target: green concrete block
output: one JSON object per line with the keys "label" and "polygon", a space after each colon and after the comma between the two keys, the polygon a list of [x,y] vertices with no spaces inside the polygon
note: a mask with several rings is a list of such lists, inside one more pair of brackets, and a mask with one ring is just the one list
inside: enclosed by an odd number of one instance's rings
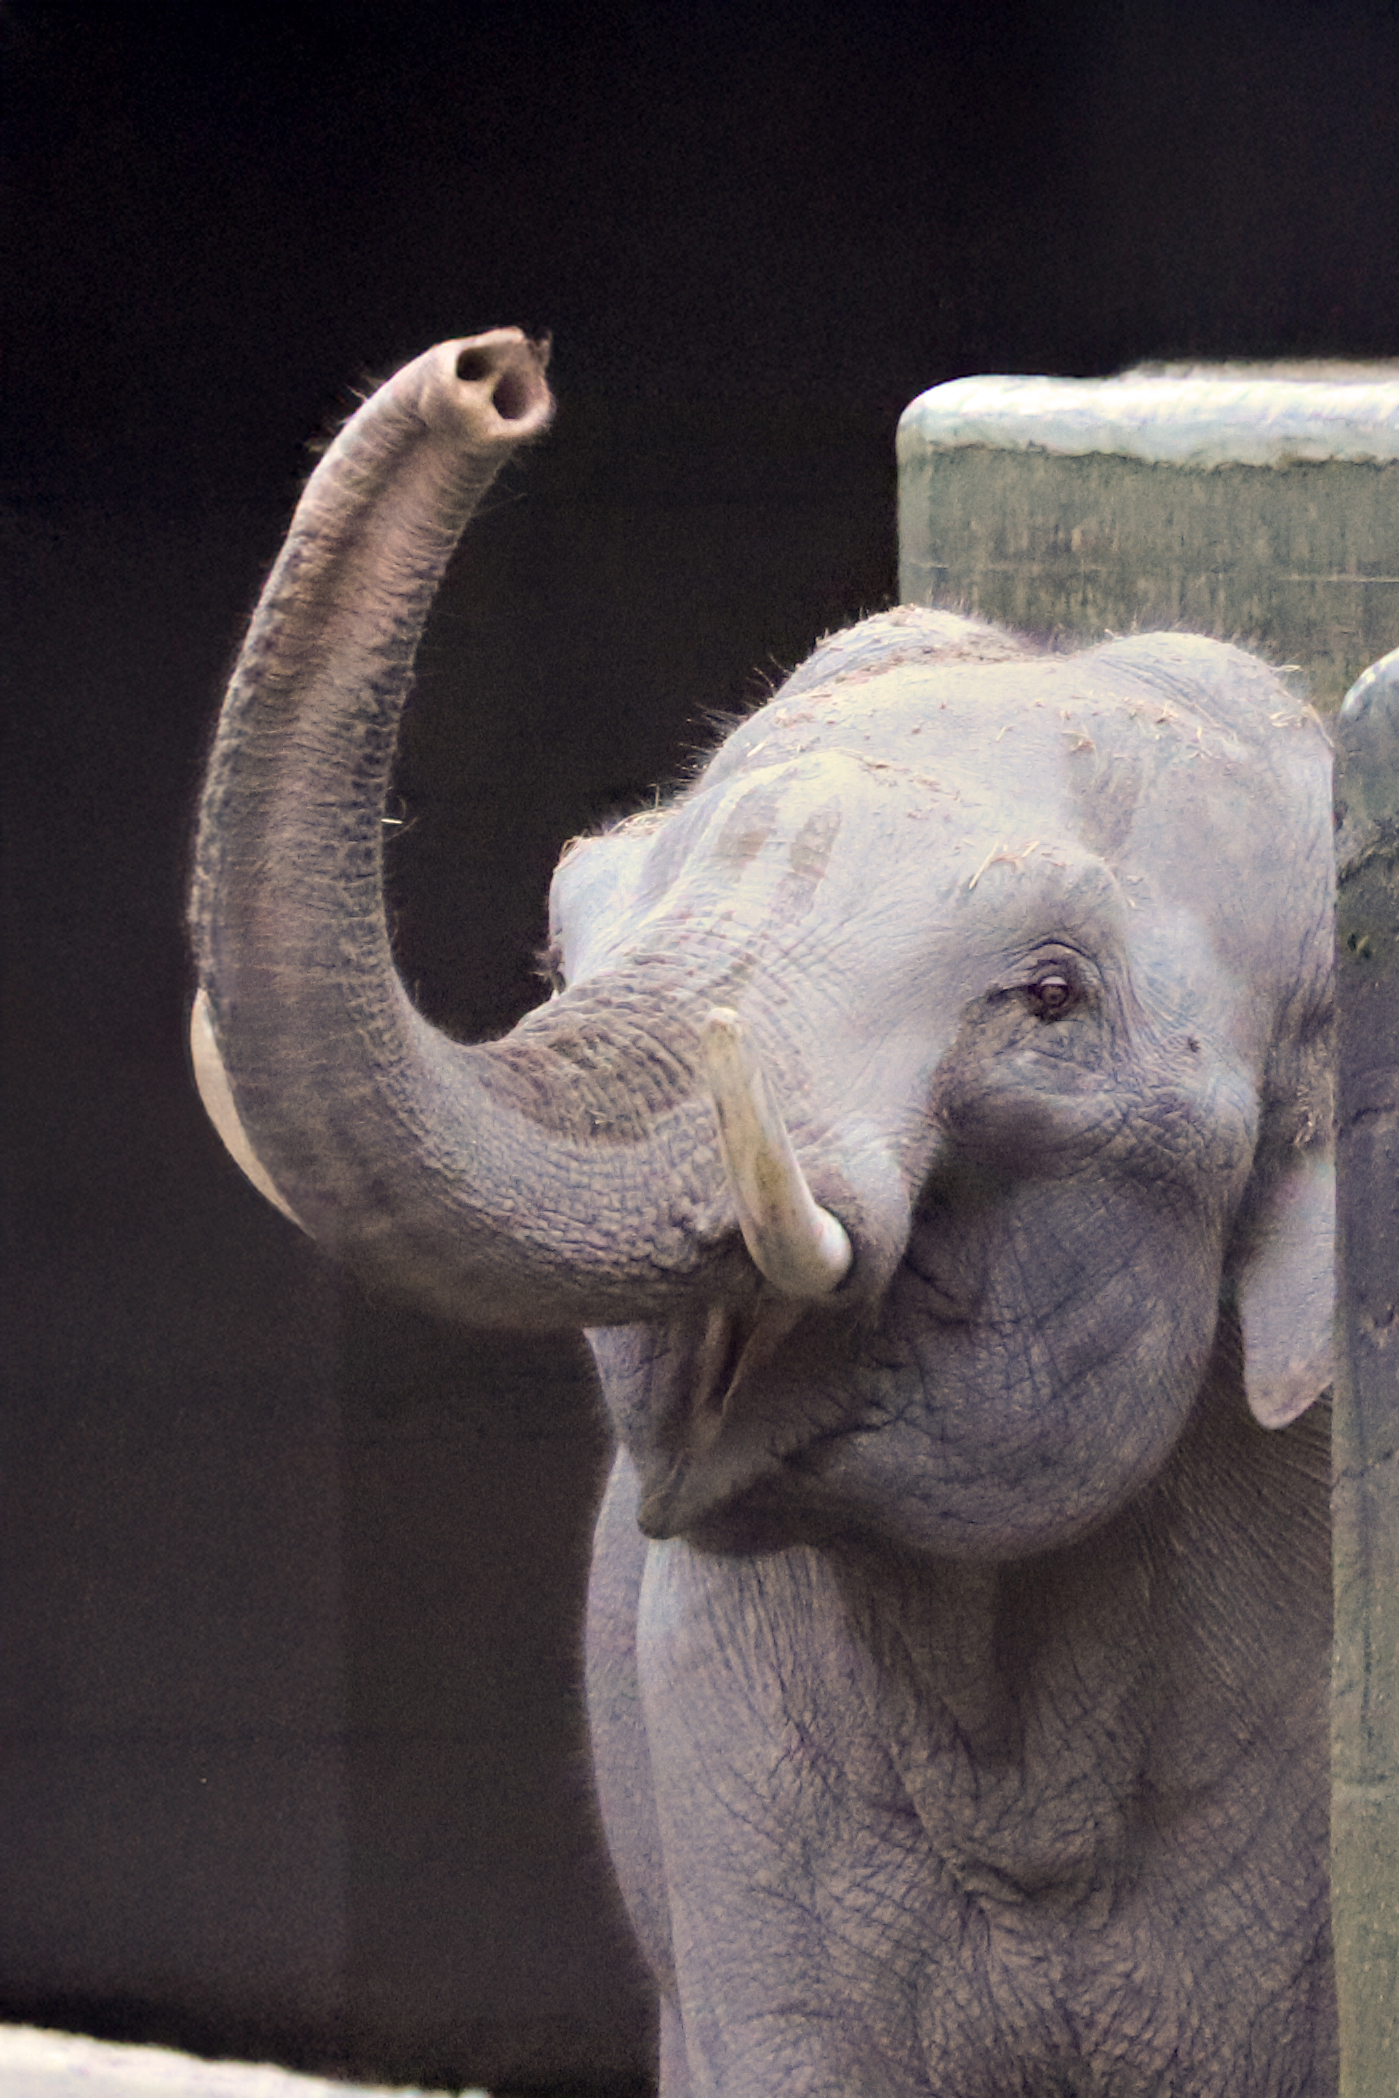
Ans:
{"label": "green concrete block", "polygon": [[963,605],[1022,632],[1080,639],[1171,626],[1239,641],[1304,672],[1317,705],[1331,713],[1362,670],[1399,641],[1399,365],[1370,367],[1256,368],[1144,372],[1104,381],[994,377],[962,379],[934,388],[910,404],[899,425],[900,593],[905,601]]}

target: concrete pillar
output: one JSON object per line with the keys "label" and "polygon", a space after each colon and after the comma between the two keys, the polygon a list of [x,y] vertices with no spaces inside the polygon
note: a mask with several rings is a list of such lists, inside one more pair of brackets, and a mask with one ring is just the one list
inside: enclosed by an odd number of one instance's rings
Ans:
{"label": "concrete pillar", "polygon": [[1337,718],[1339,1121],[1338,1373],[1333,1406],[1333,1544],[1337,1619],[1333,1687],[1333,1912],[1342,2036],[1341,2098],[1392,2098],[1399,2089],[1399,647],[1399,365],[1149,367],[1106,382],[1006,376],[957,379],[917,398],[899,428],[900,590],[904,600],[963,606],[1026,633],[1083,641],[1170,625],[1237,641],[1302,672],[1317,706]]}

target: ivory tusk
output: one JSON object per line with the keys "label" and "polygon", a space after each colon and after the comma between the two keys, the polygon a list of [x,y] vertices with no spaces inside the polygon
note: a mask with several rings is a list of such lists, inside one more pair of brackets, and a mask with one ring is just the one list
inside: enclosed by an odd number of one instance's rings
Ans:
{"label": "ivory tusk", "polygon": [[237,1111],[228,1077],[218,1050],[207,993],[201,988],[196,995],[190,1019],[191,1061],[196,1084],[205,1111],[234,1161],[254,1187],[298,1228],[305,1229],[275,1185],[253,1149]]}
{"label": "ivory tusk", "polygon": [[847,1234],[836,1218],[816,1204],[795,1155],[785,1125],[769,1093],[760,1062],[734,1010],[718,1006],[709,1012],[700,1033],[708,1080],[718,1123],[721,1153],[744,1241],[757,1269],[777,1292],[800,1299],[826,1295],[848,1274],[853,1255]]}

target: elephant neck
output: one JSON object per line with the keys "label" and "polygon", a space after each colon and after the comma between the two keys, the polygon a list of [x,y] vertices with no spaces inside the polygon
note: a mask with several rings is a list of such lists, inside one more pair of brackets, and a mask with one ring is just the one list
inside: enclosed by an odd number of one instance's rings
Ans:
{"label": "elephant neck", "polygon": [[842,1548],[838,1559],[849,1610],[870,1669],[872,1712],[913,1807],[960,1891],[1055,1909],[1108,1901],[1130,1891],[1150,1855],[1169,1855],[1177,1872],[1205,1877],[1217,1868],[1219,1831],[1282,1846],[1326,1845],[1315,1771],[1324,1763],[1330,1622],[1329,1533],[1329,1422],[1324,1406],[1271,1435],[1251,1421],[1238,1383],[1216,1376],[1164,1471],[1146,1492],[1095,1533],[1068,1548],[1002,1565],[905,1558]]}

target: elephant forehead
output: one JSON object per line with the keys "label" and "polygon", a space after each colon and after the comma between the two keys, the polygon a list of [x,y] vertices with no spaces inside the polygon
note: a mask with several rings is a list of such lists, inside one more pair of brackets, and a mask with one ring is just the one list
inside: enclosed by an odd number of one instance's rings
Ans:
{"label": "elephant forehead", "polygon": [[1017,661],[902,664],[877,675],[777,697],[733,734],[705,774],[705,784],[751,774],[782,759],[842,748],[873,772],[928,797],[947,795],[1011,820],[1066,820],[1085,845],[1112,858],[1124,847],[1142,799],[1183,806],[1294,797],[1282,778],[1284,747],[1311,742],[1306,714],[1264,667],[1221,645],[1163,636],[1069,657]]}
{"label": "elephant forehead", "polygon": [[[959,892],[1004,901],[1013,916],[1043,887],[1064,892],[1068,865],[1105,867],[1126,883],[1125,906],[1132,918],[1166,895],[1226,928],[1262,826],[1293,837],[1295,788],[1280,776],[1272,755],[1239,739],[1242,720],[1178,681],[1167,695],[1146,678],[1139,663],[1089,657],[945,665],[915,664],[774,699],[735,731],[692,787],[671,808],[647,813],[587,846],[560,870],[558,898],[571,975],[614,955],[660,918],[685,923],[687,937],[708,922],[727,939],[793,931],[804,944],[821,924],[832,934],[904,913],[906,938],[927,927],[926,905]],[[1236,965],[1260,931],[1226,941]],[[1283,887],[1291,887],[1302,852],[1294,837]],[[1260,712],[1265,741],[1284,733]]]}
{"label": "elephant forehead", "polygon": [[807,939],[819,924],[835,939],[858,924],[901,917],[909,938],[928,930],[928,906],[983,887],[988,901],[1003,866],[1031,873],[1062,893],[1068,866],[1082,863],[1071,794],[1049,751],[1006,753],[999,765],[945,764],[935,773],[922,764],[915,745],[912,761],[834,742],[826,747],[765,758],[706,777],[678,805],[572,850],[556,874],[552,914],[571,978],[609,962],[661,923],[692,932],[707,925],[725,938]]}
{"label": "elephant forehead", "polygon": [[902,665],[875,676],[803,692],[787,700],[780,695],[736,730],[708,766],[701,784],[706,788],[804,757],[838,753],[873,772],[891,773],[933,792],[975,777],[1009,780],[1032,751],[1041,767],[1046,757],[1062,755],[1069,739],[1055,705],[1072,706],[1057,664],[930,666]]}
{"label": "elephant forehead", "polygon": [[876,770],[860,754],[829,748],[746,770],[702,787],[678,807],[651,842],[638,886],[638,901],[644,909],[672,894],[681,883],[708,890],[769,895],[774,887],[785,887],[792,910],[809,908],[822,884],[853,853],[881,849],[892,821],[875,784]]}

